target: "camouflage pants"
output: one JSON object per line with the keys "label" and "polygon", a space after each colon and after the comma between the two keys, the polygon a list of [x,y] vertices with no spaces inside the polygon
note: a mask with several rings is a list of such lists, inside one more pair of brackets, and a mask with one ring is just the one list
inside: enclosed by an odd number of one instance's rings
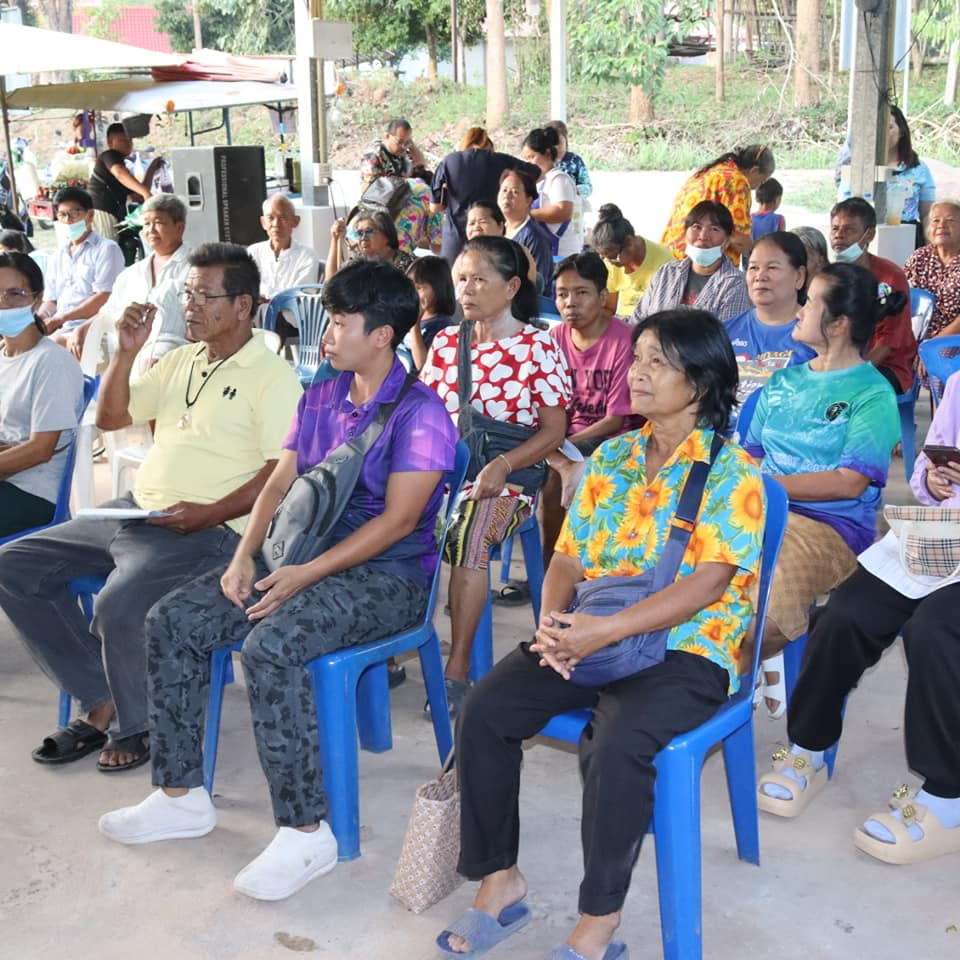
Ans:
{"label": "camouflage pants", "polygon": [[[217,569],[166,595],[151,610],[146,619],[148,703],[154,786],[191,787],[202,785],[202,746],[211,650],[243,642],[241,653],[259,758],[269,786],[277,826],[299,826],[315,823],[326,816],[314,695],[306,663],[334,650],[380,639],[414,626],[422,616],[427,601],[427,589],[405,578],[380,571],[374,565],[361,565],[328,577],[291,598],[269,616],[251,625],[245,613],[225,599],[218,583],[224,568]],[[258,558],[257,579],[268,575]]]}

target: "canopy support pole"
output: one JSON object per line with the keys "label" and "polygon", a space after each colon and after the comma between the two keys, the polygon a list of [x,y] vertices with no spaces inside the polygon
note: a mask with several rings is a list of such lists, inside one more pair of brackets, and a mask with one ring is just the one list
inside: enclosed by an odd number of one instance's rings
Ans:
{"label": "canopy support pole", "polygon": [[8,115],[5,80],[4,76],[0,75],[0,112],[2,112],[2,123],[4,132],[5,148],[8,167],[8,171],[11,187],[11,208],[13,213],[19,216],[19,206],[10,133]]}

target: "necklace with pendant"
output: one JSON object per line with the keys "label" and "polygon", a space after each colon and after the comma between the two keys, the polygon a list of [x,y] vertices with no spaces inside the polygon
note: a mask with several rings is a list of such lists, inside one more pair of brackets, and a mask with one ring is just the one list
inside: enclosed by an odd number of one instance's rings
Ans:
{"label": "necklace with pendant", "polygon": [[185,391],[185,411],[177,421],[177,428],[184,431],[190,426],[191,420],[190,410],[198,400],[204,389],[217,370],[228,358],[224,357],[210,370],[202,373],[203,381],[191,400],[190,393],[192,382],[192,378],[196,361],[199,357],[199,352],[191,364],[188,380]]}

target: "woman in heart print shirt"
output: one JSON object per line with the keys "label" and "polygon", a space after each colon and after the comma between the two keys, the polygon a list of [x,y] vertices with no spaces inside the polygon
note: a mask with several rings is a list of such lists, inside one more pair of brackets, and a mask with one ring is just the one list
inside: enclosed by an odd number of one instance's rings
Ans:
{"label": "woman in heart print shirt", "polygon": [[[445,558],[452,566],[449,592],[452,622],[451,653],[446,667],[447,691],[452,713],[456,713],[466,692],[472,641],[489,591],[487,566],[490,548],[510,535],[531,514],[532,498],[506,486],[508,474],[539,461],[562,445],[566,428],[565,406],[571,394],[567,362],[552,337],[527,322],[538,313],[536,291],[527,276],[527,258],[517,243],[501,237],[479,236],[467,242],[455,267],[454,280],[464,317],[473,324],[471,345],[472,375],[471,404],[477,411],[495,419],[525,426],[537,431],[526,441],[490,462],[474,476],[470,476],[448,536]],[[449,327],[436,334],[420,378],[438,393],[455,419],[459,409],[458,382],[459,327]]]}

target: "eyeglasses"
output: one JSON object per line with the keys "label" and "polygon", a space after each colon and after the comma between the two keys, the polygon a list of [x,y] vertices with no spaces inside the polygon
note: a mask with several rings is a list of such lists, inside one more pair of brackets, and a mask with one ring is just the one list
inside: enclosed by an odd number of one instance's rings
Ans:
{"label": "eyeglasses", "polygon": [[5,289],[0,289],[0,301],[9,301],[21,299],[29,297],[33,297],[32,291],[19,288],[7,288]]}
{"label": "eyeglasses", "polygon": [[358,238],[363,239],[368,239],[372,237],[380,232],[377,228],[366,228],[361,230],[357,230],[357,234]]}
{"label": "eyeglasses", "polygon": [[178,294],[179,301],[185,306],[192,302],[197,306],[202,307],[206,305],[208,301],[223,298],[232,298],[237,295],[228,293],[216,295],[212,295],[201,292],[197,292],[185,289]]}
{"label": "eyeglasses", "polygon": [[61,222],[70,223],[76,222],[84,218],[88,211],[82,209],[76,210],[72,210],[59,208],[56,215],[56,219]]}

